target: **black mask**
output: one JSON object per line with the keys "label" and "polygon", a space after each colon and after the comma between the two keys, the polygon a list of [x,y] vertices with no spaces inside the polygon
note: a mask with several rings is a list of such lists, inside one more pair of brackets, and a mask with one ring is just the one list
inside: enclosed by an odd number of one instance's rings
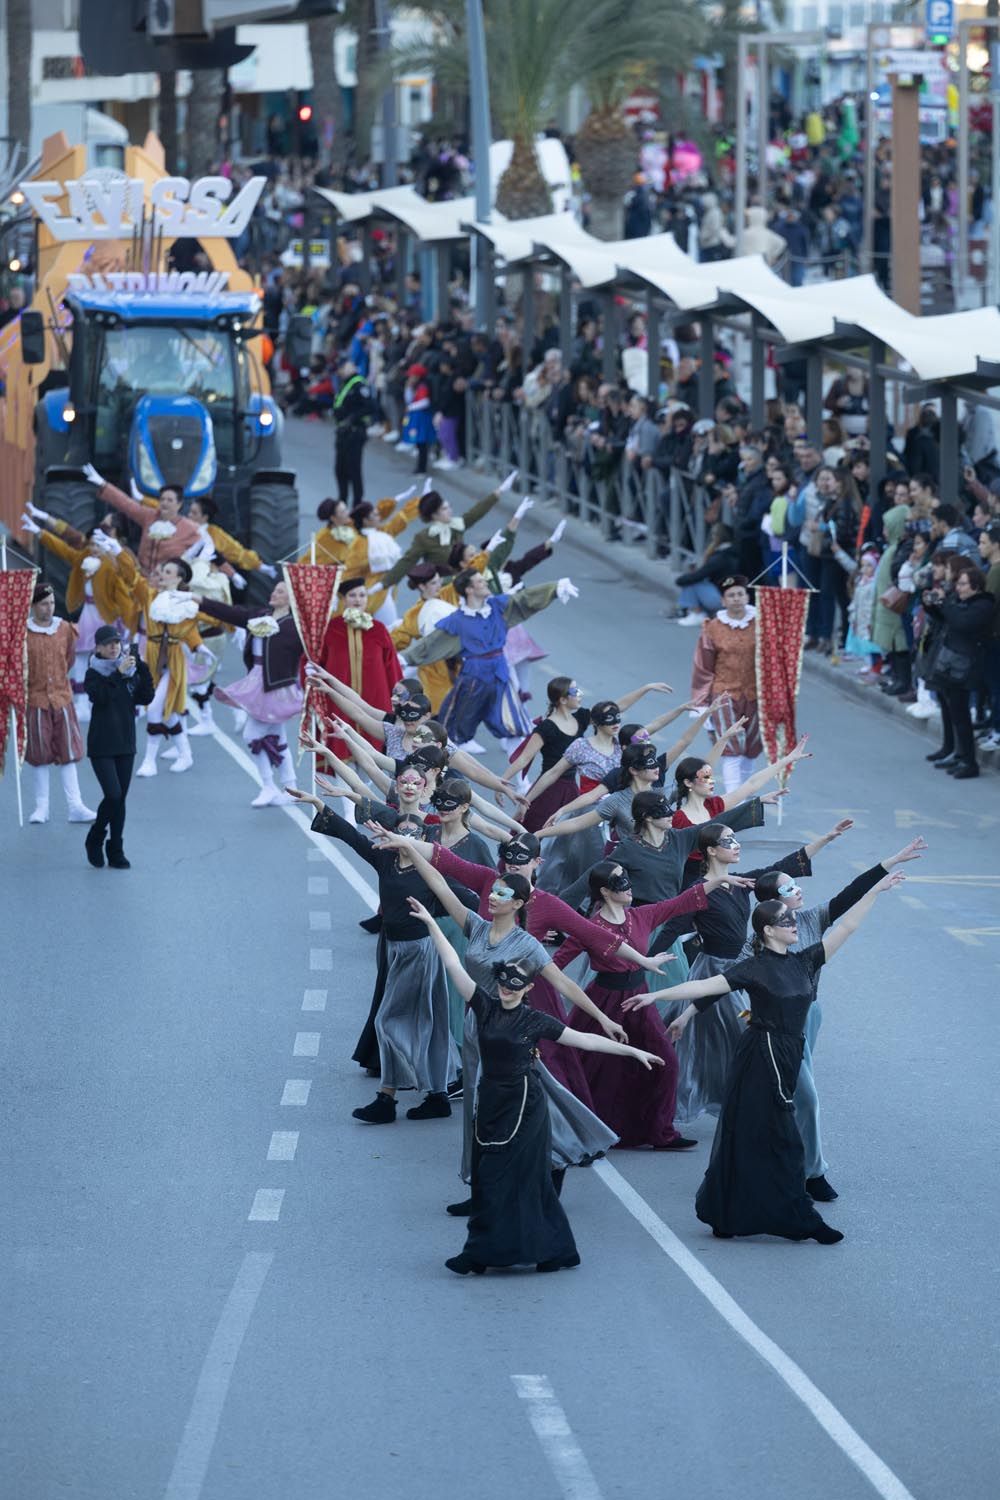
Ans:
{"label": "black mask", "polygon": [[655,770],[659,768],[657,759],[654,754],[634,764],[633,770]]}
{"label": "black mask", "polygon": [[501,857],[506,865],[525,865],[537,857],[537,849],[533,853],[530,848],[514,839],[501,844],[499,850]]}
{"label": "black mask", "polygon": [[795,916],[791,912],[785,911],[781,916],[777,917],[771,925],[776,927],[791,928],[797,926]]}
{"label": "black mask", "polygon": [[446,811],[455,810],[464,804],[460,800],[449,795],[435,792],[432,796],[431,801],[433,807],[438,811]]}
{"label": "black mask", "polygon": [[622,871],[621,873],[611,876],[606,883],[606,888],[617,893],[622,893],[633,890],[630,878],[626,872]]}
{"label": "black mask", "polygon": [[531,978],[512,965],[504,963],[498,963],[492,967],[497,984],[513,991],[520,991],[525,989],[532,983]]}
{"label": "black mask", "polygon": [[410,702],[402,702],[397,709],[397,716],[403,723],[413,723],[418,721],[423,715],[424,711],[421,707]]}
{"label": "black mask", "polygon": [[613,711],[607,711],[601,714],[592,713],[592,719],[595,725],[599,725],[609,727],[617,727],[622,723],[622,719],[620,711],[617,710]]}
{"label": "black mask", "polygon": [[649,806],[646,816],[651,819],[657,819],[667,817],[669,810],[668,804],[665,798],[663,798]]}

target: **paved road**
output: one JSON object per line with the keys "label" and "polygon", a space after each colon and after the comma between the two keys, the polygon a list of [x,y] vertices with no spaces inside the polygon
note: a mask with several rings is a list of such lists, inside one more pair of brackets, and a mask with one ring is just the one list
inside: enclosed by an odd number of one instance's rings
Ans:
{"label": "paved road", "polygon": [[[541,1280],[529,1272],[458,1282],[441,1265],[462,1239],[441,1208],[457,1191],[458,1120],[363,1131],[349,1114],[372,1090],[348,1058],[370,996],[374,944],[355,924],[366,912],[365,873],[305,833],[299,812],[249,809],[254,789],[235,742],[195,741],[196,769],[137,784],[130,803],[130,876],[85,867],[78,827],[17,828],[11,776],[0,783],[3,835],[5,1181],[1,1494],[14,1500],[215,1500],[475,1496],[477,1500],[619,1500],[679,1493],[719,1500],[993,1497],[1000,1481],[995,1446],[997,1207],[996,1064],[1000,805],[991,779],[958,785],[925,767],[918,738],[807,679],[800,720],[813,734],[816,756],[798,775],[783,824],[751,837],[754,850],[790,846],[849,812],[857,829],[823,856],[813,890],[822,895],[922,830],[932,850],[902,895],[888,899],[823,982],[826,1018],[817,1060],[831,1177],[843,1194],[828,1217],[847,1234],[842,1246],[714,1242],[694,1218],[693,1198],[711,1143],[711,1121],[695,1126],[701,1148],[681,1158],[615,1152],[611,1164],[570,1176],[565,1197],[584,1260],[579,1271]],[[535,679],[572,671],[593,698],[649,678],[685,684],[693,636],[665,622],[655,592],[629,588],[567,541],[559,564],[582,588],[580,602],[545,613],[535,632],[550,653]],[[306,423],[293,437],[310,507],[327,491],[329,431]],[[401,462],[373,452],[371,492],[400,488]]]}

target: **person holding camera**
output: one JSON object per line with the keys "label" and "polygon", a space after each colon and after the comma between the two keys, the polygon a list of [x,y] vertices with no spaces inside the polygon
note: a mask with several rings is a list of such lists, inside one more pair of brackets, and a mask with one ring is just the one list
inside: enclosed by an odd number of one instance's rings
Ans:
{"label": "person holding camera", "polygon": [[95,649],[84,678],[84,687],[93,709],[88,730],[87,753],[103,797],[84,843],[89,863],[99,869],[106,863],[115,870],[131,868],[122,848],[127,798],[136,751],[136,708],[152,703],[155,691],[151,671],[139,657],[135,644],[125,650],[116,627],[104,624],[95,633]]}

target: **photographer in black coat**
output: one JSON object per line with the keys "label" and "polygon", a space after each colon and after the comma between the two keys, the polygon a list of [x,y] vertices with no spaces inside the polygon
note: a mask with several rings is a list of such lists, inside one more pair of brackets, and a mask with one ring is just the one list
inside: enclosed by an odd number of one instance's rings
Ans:
{"label": "photographer in black coat", "polygon": [[84,688],[93,706],[88,732],[87,753],[103,794],[95,820],[85,839],[87,858],[96,869],[106,864],[115,869],[131,868],[124,854],[122,838],[126,812],[126,800],[136,752],[136,708],[153,702],[154,685],[148,666],[139,658],[135,645],[125,651],[116,628],[105,624],[95,633],[95,648],[84,679]]}

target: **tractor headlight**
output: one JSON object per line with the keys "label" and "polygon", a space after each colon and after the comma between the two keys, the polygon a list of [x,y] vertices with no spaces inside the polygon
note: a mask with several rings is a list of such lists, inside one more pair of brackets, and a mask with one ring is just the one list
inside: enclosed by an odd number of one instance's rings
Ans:
{"label": "tractor headlight", "polygon": [[139,481],[142,488],[150,493],[157,493],[161,486],[160,476],[151,458],[145,443],[141,441],[137,444]]}
{"label": "tractor headlight", "polygon": [[191,481],[190,488],[192,492],[202,492],[208,489],[214,481],[216,473],[216,458],[214,445],[210,443],[207,448]]}
{"label": "tractor headlight", "polygon": [[262,408],[258,415],[258,420],[259,426],[263,429],[270,429],[274,423],[274,415],[268,408]]}

